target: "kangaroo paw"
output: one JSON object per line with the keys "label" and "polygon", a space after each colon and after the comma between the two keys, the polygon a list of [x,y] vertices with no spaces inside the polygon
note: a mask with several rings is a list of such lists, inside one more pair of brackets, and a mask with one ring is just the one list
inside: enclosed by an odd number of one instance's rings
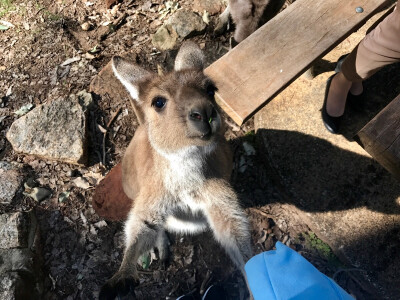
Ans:
{"label": "kangaroo paw", "polygon": [[128,276],[126,277],[121,274],[117,273],[103,285],[100,291],[99,300],[113,300],[117,297],[123,297],[129,294],[135,299],[135,295],[134,290],[136,285],[137,286],[139,282],[132,276]]}

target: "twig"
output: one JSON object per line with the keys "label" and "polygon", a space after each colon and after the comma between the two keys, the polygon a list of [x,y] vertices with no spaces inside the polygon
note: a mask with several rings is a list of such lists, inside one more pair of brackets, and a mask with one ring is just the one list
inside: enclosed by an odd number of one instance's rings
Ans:
{"label": "twig", "polygon": [[175,285],[171,291],[170,290],[169,296],[170,296],[179,288],[179,284]]}
{"label": "twig", "polygon": [[352,273],[348,273],[349,277],[355,281],[358,285],[366,291],[372,294],[373,292],[373,290],[368,286],[367,286],[364,284],[353,275]]}
{"label": "twig", "polygon": [[138,269],[137,273],[140,274],[147,275],[151,275],[154,273],[151,271],[139,271]]}
{"label": "twig", "polygon": [[334,275],[332,277],[333,280],[336,281],[337,281],[336,277],[337,277],[339,273],[343,272],[347,272],[346,273],[354,271],[365,272],[364,270],[355,268],[350,268],[346,269],[340,269],[334,273]]}
{"label": "twig", "polygon": [[117,27],[127,18],[128,14],[126,12],[124,13],[123,13],[120,17],[116,19],[113,23],[114,26]]}
{"label": "twig", "polygon": [[212,274],[210,270],[207,270],[206,276],[205,277],[201,285],[200,290],[200,295],[203,295],[205,291],[205,289],[210,280],[211,276],[211,274]]}
{"label": "twig", "polygon": [[121,107],[119,107],[119,108],[113,115],[107,124],[103,137],[102,149],[103,153],[102,162],[103,160],[103,164],[105,167],[105,158],[106,154],[105,145],[106,138],[108,131],[109,128],[114,121],[116,117],[117,117],[121,110]]}
{"label": "twig", "polygon": [[36,13],[35,15],[36,17],[39,13],[40,12],[45,9],[45,7],[41,7]]}
{"label": "twig", "polygon": [[362,272],[366,272],[365,270],[361,269],[354,268],[351,268],[347,269],[341,269],[335,272],[333,276],[332,275],[333,280],[337,282],[337,275],[341,272],[346,272],[351,279],[363,289],[368,292],[370,293],[374,293],[373,292],[369,286],[367,286],[360,281],[359,279],[354,276],[351,272],[356,271]]}
{"label": "twig", "polygon": [[240,131],[241,129],[241,128],[229,120],[227,119],[225,119],[225,123],[231,127],[233,131]]}
{"label": "twig", "polygon": [[114,113],[112,117],[107,124],[107,126],[106,130],[110,127],[113,122],[120,112],[122,108],[120,106],[119,109]]}

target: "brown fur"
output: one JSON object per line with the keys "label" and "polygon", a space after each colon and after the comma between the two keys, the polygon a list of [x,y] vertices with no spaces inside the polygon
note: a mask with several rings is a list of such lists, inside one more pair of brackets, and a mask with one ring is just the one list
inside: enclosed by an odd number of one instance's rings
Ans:
{"label": "brown fur", "polygon": [[235,41],[240,42],[242,41],[255,31],[257,30],[259,26],[266,7],[270,0],[231,0],[229,1],[231,16],[236,26],[234,36]]}
{"label": "brown fur", "polygon": [[216,27],[214,31],[217,33],[222,33],[229,24],[229,17],[230,15],[235,25],[234,39],[236,43],[240,43],[271,18],[269,10],[274,14],[277,13],[272,11],[276,5],[276,2],[280,2],[283,0],[276,0],[274,2],[270,0],[229,0],[228,6],[220,16]]}
{"label": "brown fur", "polygon": [[[124,294],[133,288],[138,279],[136,264],[138,257],[156,245],[162,259],[167,254],[165,230],[186,233],[195,233],[203,231],[208,227],[212,230],[217,241],[223,246],[234,262],[244,274],[244,264],[251,256],[250,237],[247,218],[239,205],[237,197],[228,182],[231,171],[232,155],[228,144],[224,138],[222,122],[211,92],[215,89],[211,80],[202,73],[203,56],[199,48],[190,42],[182,46],[177,58],[174,72],[160,76],[150,73],[131,63],[118,58],[113,58],[113,68],[116,75],[128,90],[137,103],[143,113],[144,121],[137,130],[125,153],[122,163],[122,184],[125,194],[134,201],[125,226],[126,244],[124,256],[120,269],[103,287],[100,293],[100,299],[113,299],[118,294]],[[156,107],[159,99],[167,100],[165,105],[161,110]]]}

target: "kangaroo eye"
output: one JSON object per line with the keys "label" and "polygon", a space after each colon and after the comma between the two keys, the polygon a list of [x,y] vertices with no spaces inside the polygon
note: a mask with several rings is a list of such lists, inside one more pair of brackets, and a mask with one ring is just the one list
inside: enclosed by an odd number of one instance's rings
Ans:
{"label": "kangaroo eye", "polygon": [[152,106],[159,110],[161,110],[165,105],[167,101],[164,97],[155,97],[152,102]]}

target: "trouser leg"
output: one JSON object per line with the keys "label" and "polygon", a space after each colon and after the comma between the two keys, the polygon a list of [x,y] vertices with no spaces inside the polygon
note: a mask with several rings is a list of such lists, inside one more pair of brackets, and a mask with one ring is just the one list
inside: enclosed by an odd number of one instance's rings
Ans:
{"label": "trouser leg", "polygon": [[400,61],[400,6],[398,1],[396,9],[381,22],[376,28],[366,35],[364,39],[359,44],[348,56],[344,61],[342,65],[342,72],[347,79],[353,82],[360,82],[371,76],[380,69],[385,66]]}

